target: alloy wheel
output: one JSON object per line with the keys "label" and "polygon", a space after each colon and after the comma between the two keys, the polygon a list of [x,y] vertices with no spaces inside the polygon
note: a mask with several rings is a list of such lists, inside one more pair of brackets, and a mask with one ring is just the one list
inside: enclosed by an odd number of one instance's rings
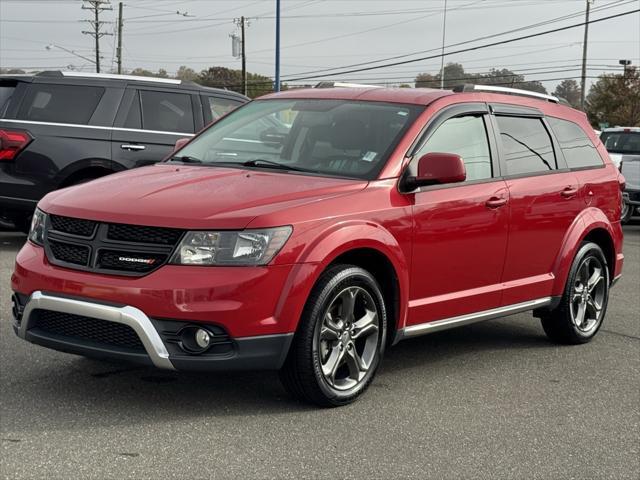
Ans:
{"label": "alloy wheel", "polygon": [[597,328],[601,320],[603,312],[603,308],[606,292],[606,279],[603,265],[599,259],[593,256],[588,256],[584,258],[579,267],[575,279],[571,299],[570,311],[572,320],[576,328],[583,334],[587,335]]}
{"label": "alloy wheel", "polygon": [[325,312],[318,334],[319,355],[323,377],[330,386],[338,390],[347,390],[353,388],[362,381],[373,364],[378,354],[378,338],[380,334],[380,320],[378,310],[372,297],[367,290],[358,286],[351,286],[341,291],[334,296]]}

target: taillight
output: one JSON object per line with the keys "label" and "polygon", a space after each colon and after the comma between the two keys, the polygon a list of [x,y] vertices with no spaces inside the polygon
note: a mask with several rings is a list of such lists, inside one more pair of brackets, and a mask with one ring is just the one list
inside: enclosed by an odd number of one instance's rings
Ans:
{"label": "taillight", "polygon": [[0,129],[0,161],[8,160],[12,160],[31,142],[32,138],[27,132],[21,131],[6,130]]}

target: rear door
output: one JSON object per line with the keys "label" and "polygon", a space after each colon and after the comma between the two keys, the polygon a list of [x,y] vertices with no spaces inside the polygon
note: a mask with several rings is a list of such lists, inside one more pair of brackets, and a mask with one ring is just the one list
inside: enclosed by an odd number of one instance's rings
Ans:
{"label": "rear door", "polygon": [[501,278],[507,242],[508,226],[508,193],[505,182],[501,178],[494,141],[486,105],[479,103],[451,107],[440,114],[428,127],[422,144],[413,155],[412,167],[422,155],[431,152],[453,153],[461,156],[465,164],[467,180],[461,183],[423,187],[414,195],[413,217],[414,221],[413,250],[408,326],[500,307],[501,296]]}
{"label": "rear door", "polygon": [[554,278],[552,271],[567,232],[584,206],[576,174],[567,168],[558,145],[550,133],[547,123],[539,111],[509,106],[493,105],[493,120],[499,149],[501,153],[501,167],[504,172],[510,198],[509,219],[509,238],[503,276],[504,290],[502,305],[511,305],[530,300],[545,298],[550,295]]}
{"label": "rear door", "polygon": [[192,92],[172,89],[137,87],[128,87],[116,117],[112,138],[112,157],[117,169],[138,167],[159,162],[172,152],[176,141],[180,138],[191,137],[203,124],[199,95]]}

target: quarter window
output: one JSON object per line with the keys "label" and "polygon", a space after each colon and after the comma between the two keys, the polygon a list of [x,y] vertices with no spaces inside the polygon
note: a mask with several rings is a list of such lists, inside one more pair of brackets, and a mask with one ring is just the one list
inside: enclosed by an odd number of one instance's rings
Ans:
{"label": "quarter window", "polygon": [[105,90],[101,87],[70,85],[40,84],[32,84],[28,90],[17,117],[24,120],[79,124],[87,124],[91,118]]}
{"label": "quarter window", "polygon": [[205,119],[207,123],[216,120],[241,105],[240,102],[226,98],[210,96],[204,97],[205,103]]}
{"label": "quarter window", "polygon": [[539,118],[530,118],[499,116],[496,118],[500,133],[500,138],[502,143],[504,159],[506,164],[507,175],[517,175],[535,173],[539,173],[556,170],[557,166],[550,136],[542,122]]}
{"label": "quarter window", "polygon": [[191,99],[189,94],[163,92],[159,91],[140,91],[141,99],[143,128],[147,130],[153,130],[186,133],[193,133],[195,129],[194,122]]}
{"label": "quarter window", "polygon": [[576,168],[600,166],[603,165],[602,159],[598,153],[596,148],[580,126],[572,122],[551,117],[546,118],[557,139],[566,161],[569,168]]}
{"label": "quarter window", "polygon": [[439,126],[420,149],[416,155],[417,159],[429,152],[450,153],[459,155],[464,162],[468,181],[475,180],[487,179],[492,177],[491,159],[484,119],[480,116],[463,116],[449,119]]}

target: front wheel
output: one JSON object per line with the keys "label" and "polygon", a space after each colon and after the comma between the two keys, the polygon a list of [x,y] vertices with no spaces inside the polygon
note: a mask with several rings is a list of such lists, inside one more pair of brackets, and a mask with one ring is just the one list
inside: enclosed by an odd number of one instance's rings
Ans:
{"label": "front wheel", "polygon": [[626,202],[623,198],[622,204],[621,217],[621,223],[626,224],[631,220],[632,214],[635,207]]}
{"label": "front wheel", "polygon": [[551,340],[559,343],[572,344],[579,344],[588,342],[594,337],[601,326],[605,315],[608,302],[609,290],[609,274],[606,259],[601,249],[597,244],[590,242],[585,242],[575,256],[562,299],[559,305],[541,319],[544,331]]}
{"label": "front wheel", "polygon": [[320,277],[307,302],[289,354],[280,373],[281,379],[286,389],[297,398],[326,407],[340,406],[353,402],[370,384],[383,356],[386,340],[387,320],[383,295],[374,277],[364,269],[349,265],[338,265],[329,269]]}

